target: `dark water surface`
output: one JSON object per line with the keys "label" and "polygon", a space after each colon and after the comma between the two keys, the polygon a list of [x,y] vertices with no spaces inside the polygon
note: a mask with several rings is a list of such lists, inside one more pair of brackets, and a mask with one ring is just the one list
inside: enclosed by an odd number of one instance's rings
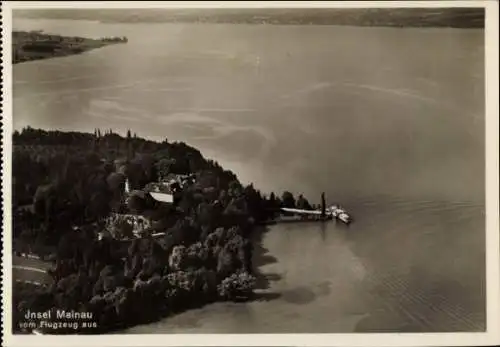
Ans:
{"label": "dark water surface", "polygon": [[329,202],[340,201],[357,219],[349,228],[339,224],[291,224],[275,226],[256,238],[261,300],[249,303],[219,303],[130,330],[135,333],[167,332],[184,333],[292,333],[386,331],[482,331],[485,325],[484,120],[484,49],[483,30],[371,28],[312,26],[177,24],[115,24],[46,20],[14,20],[14,27],[93,37],[108,35],[128,36],[129,44],[108,47],[76,56],[14,65],[14,127],[26,126],[93,131],[96,127],[135,131],[140,136],[185,141],[236,172],[243,181],[251,181],[265,191],[289,189],[318,202],[320,192],[325,191]]}

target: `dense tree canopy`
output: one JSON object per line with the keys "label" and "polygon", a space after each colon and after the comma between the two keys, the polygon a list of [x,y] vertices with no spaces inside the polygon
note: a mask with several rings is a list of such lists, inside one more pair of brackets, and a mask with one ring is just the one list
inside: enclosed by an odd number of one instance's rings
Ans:
{"label": "dense tree canopy", "polygon": [[[267,199],[251,185],[243,186],[232,172],[225,170],[214,161],[205,159],[199,151],[183,143],[153,142],[131,135],[130,130],[124,138],[108,130],[97,129],[93,134],[37,130],[28,127],[14,134],[13,174],[14,244],[18,251],[27,248],[32,252],[52,254],[54,262],[50,275],[54,283],[46,288],[24,289],[15,298],[16,318],[28,303],[32,311],[54,308],[92,311],[100,320],[96,332],[117,328],[119,324],[135,324],[210,301],[248,298],[256,281],[252,273],[250,234],[256,224],[272,219],[280,206],[311,207],[302,195],[296,200],[290,192],[284,192],[281,200],[272,193]],[[152,200],[147,191],[151,183],[163,178],[184,174],[176,192],[173,206]],[[126,179],[132,192],[124,192]],[[22,207],[32,204],[32,209]]]}

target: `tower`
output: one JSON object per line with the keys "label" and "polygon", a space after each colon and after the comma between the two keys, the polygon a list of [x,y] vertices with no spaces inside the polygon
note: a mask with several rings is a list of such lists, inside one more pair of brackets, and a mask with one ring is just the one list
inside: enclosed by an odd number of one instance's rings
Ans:
{"label": "tower", "polygon": [[130,189],[128,177],[125,182],[125,192],[126,194],[130,193]]}

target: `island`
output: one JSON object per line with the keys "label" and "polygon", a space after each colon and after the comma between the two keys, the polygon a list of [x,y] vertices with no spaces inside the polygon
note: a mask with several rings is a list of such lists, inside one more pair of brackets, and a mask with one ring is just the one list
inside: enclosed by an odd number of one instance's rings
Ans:
{"label": "island", "polygon": [[[153,321],[191,308],[222,300],[260,300],[255,290],[256,276],[252,262],[254,244],[252,238],[276,218],[281,207],[315,209],[301,194],[296,199],[291,192],[263,194],[251,184],[243,185],[234,173],[221,167],[216,161],[204,158],[200,151],[182,142],[156,142],[144,139],[129,131],[121,136],[111,130],[96,129],[94,133],[51,131],[27,127],[13,134],[12,172],[13,252],[13,326],[16,333],[34,331],[52,334],[90,334],[114,331],[134,325]],[[58,326],[62,315],[66,324]]]}
{"label": "island", "polygon": [[47,34],[39,30],[37,31],[13,31],[12,36],[12,63],[14,64],[36,60],[57,57],[61,57],[78,54],[94,49],[104,47],[111,44],[124,43],[128,42],[127,37],[104,37],[99,39],[95,39]]}

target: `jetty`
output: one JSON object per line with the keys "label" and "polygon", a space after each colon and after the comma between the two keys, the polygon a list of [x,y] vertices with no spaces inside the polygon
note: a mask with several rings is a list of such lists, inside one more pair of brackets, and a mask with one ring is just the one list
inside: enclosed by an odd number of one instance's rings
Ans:
{"label": "jetty", "polygon": [[278,222],[308,221],[317,221],[338,220],[346,224],[350,224],[352,222],[352,218],[344,208],[336,204],[326,208],[325,198],[324,193],[322,193],[321,200],[321,209],[313,209],[309,210],[305,209],[289,208],[284,207],[280,208],[281,216],[274,221]]}

